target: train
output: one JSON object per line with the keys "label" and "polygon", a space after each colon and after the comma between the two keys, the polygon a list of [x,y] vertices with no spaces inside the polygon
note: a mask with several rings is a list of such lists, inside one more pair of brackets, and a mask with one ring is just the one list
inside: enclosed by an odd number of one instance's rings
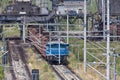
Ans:
{"label": "train", "polygon": [[29,36],[28,40],[31,41],[32,45],[35,46],[35,47],[41,54],[44,58],[50,62],[58,62],[60,59],[61,63],[63,63],[67,62],[67,58],[69,54],[69,50],[68,48],[69,46],[70,45],[64,42],[63,42],[62,38],[60,41],[58,41],[54,39],[53,38],[50,42],[49,32],[45,32],[45,30],[41,28],[41,29],[36,28],[32,26],[29,26],[28,29],[28,36]]}

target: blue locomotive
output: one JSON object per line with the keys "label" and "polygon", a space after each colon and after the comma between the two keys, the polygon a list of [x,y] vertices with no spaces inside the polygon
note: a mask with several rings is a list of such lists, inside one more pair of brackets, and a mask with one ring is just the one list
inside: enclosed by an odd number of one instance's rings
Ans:
{"label": "blue locomotive", "polygon": [[67,58],[69,54],[69,48],[68,50],[69,44],[67,44],[62,41],[53,40],[49,42],[49,31],[48,33],[44,32],[41,28],[41,35],[38,31],[37,28],[32,28],[34,27],[30,28],[29,26],[28,32],[29,36],[29,40],[35,43],[33,44],[38,51],[39,51],[41,55],[49,61],[53,61],[51,62],[56,61],[61,61],[61,63],[68,61],[67,60]]}
{"label": "blue locomotive", "polygon": [[68,46],[70,45],[63,42],[53,41],[46,44],[46,55],[48,60],[53,61],[59,61],[59,58],[61,62],[67,61],[67,57],[69,54]]}

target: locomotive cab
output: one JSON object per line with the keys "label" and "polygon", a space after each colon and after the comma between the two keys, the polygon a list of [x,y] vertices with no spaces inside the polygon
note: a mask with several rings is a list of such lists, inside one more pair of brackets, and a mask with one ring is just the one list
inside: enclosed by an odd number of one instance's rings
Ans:
{"label": "locomotive cab", "polygon": [[49,59],[48,60],[54,61],[58,61],[58,60],[60,56],[60,60],[63,62],[67,61],[67,57],[69,54],[68,46],[70,45],[62,42],[58,43],[60,42],[50,42],[52,43],[48,43],[46,46],[46,55]]}

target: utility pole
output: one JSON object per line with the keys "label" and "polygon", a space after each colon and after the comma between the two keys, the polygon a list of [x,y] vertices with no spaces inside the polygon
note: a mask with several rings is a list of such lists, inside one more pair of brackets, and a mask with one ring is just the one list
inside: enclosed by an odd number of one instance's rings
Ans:
{"label": "utility pole", "polygon": [[[49,31],[49,35],[50,39],[49,37],[49,42],[51,43],[51,36],[52,38],[51,34],[51,30]],[[50,54],[52,54],[51,51],[51,44],[50,46]]]}
{"label": "utility pole", "polygon": [[105,41],[105,0],[102,0],[102,16],[103,28],[103,38]]}
{"label": "utility pole", "polygon": [[23,28],[23,33],[22,37],[25,44],[25,16],[23,16],[23,26],[22,30]]}
{"label": "utility pole", "polygon": [[107,0],[107,80],[110,80],[110,9],[109,11],[110,7],[109,4],[109,0]]}
{"label": "utility pole", "polygon": [[113,52],[114,60],[114,80],[116,80],[116,73],[117,75],[116,70],[116,59],[117,55],[115,51],[115,48],[114,50],[114,54]]}
{"label": "utility pole", "polygon": [[86,35],[86,26],[87,14],[87,7],[86,0],[84,0],[84,72],[88,71],[87,70],[87,62],[86,55],[87,57],[86,48],[86,38],[87,40]]}
{"label": "utility pole", "polygon": [[67,13],[67,45],[69,42],[69,19],[68,10]]}
{"label": "utility pole", "polygon": [[59,41],[59,65],[61,62],[60,50],[61,49],[60,46],[61,48],[60,43],[60,31],[59,34],[59,39],[58,37]]}
{"label": "utility pole", "polygon": [[[60,38],[61,40],[60,35],[60,26],[58,25],[57,27],[58,35],[59,47],[58,46],[59,50],[58,48],[59,52],[59,59],[58,57],[59,61],[59,64],[61,64],[61,57],[60,52],[61,54],[61,49],[60,42],[61,44]],[[60,21],[58,16],[57,19],[57,24],[59,24],[59,20]]]}

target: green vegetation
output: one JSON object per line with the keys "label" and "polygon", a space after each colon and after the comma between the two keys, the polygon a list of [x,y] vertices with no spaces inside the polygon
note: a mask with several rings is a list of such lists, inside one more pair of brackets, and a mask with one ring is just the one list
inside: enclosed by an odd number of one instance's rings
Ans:
{"label": "green vegetation", "polygon": [[[44,7],[48,7],[49,10],[52,10],[52,4],[50,0],[43,0],[43,3],[47,3],[42,5],[46,6]],[[32,0],[32,4],[36,4],[37,6],[41,6],[39,2],[39,0]],[[37,1],[37,2],[36,3],[36,1]]]}
{"label": "green vegetation", "polygon": [[2,67],[0,67],[0,79],[3,79],[4,75],[4,68]]}
{"label": "green vegetation", "polygon": [[[83,55],[84,57],[83,50],[84,44],[83,40],[81,40],[74,38],[70,38],[70,44],[73,44],[76,46],[72,46],[70,45],[70,49],[71,51],[69,57],[68,55],[69,66],[77,73],[81,73],[79,74],[83,76],[81,76],[84,80],[100,80],[95,78],[96,76],[92,71],[88,72],[90,73],[90,75],[82,73],[84,72],[83,69],[83,62],[84,58]],[[55,78],[54,74],[50,68],[50,67],[42,58],[39,62],[38,59],[39,58],[38,54],[34,53],[34,49],[26,48],[26,50],[28,57],[29,61],[28,59],[28,64],[30,68],[31,69],[35,69],[33,68],[39,69],[40,73],[39,76],[40,74],[40,80],[55,80]],[[93,55],[97,57],[103,61],[105,62],[106,60],[105,56],[104,56],[101,54],[106,52],[105,48],[104,50],[100,49],[89,49],[88,52],[89,52]],[[11,30],[11,27],[6,27],[5,26],[4,31],[9,31],[7,32],[6,33],[7,38],[9,36],[16,36],[20,35],[19,32],[20,32],[17,25],[16,24],[14,28],[13,26]],[[78,27],[78,24],[80,22],[80,24],[84,24],[82,22],[84,21],[80,20],[81,21],[78,20],[74,21],[75,18],[76,17],[70,21],[77,25],[73,26],[69,26],[69,30],[75,30],[73,31],[78,30],[79,32],[79,28],[81,31],[83,27],[82,26]],[[92,4],[89,4],[88,7],[88,13],[93,12],[91,13],[96,13],[97,11],[97,5],[96,1],[98,0],[92,0]],[[87,41],[87,48],[96,48],[96,46],[92,44],[96,44],[98,43],[105,47],[106,47],[106,42],[92,41],[91,42],[93,43],[88,43]],[[10,1],[12,0],[10,0],[0,0],[0,11],[3,11],[6,5],[7,6],[9,2]],[[92,62],[97,62],[97,60],[91,56],[87,54],[87,61]],[[111,52],[112,50],[112,49],[116,47],[118,44],[119,46],[120,44],[120,42],[118,41],[116,42],[111,42],[111,49],[112,47]],[[102,67],[98,65],[94,67],[98,69],[105,73],[106,72],[104,72],[106,67],[104,67],[104,64]],[[118,57],[117,60],[117,71],[120,72],[120,60]],[[3,67],[0,67],[0,79],[4,78],[3,77]],[[66,21],[65,19],[61,19],[60,23],[62,24],[66,24]],[[66,28],[66,25],[61,27],[60,26],[60,30],[64,30],[65,32]],[[116,50],[117,53],[120,53],[120,50],[118,45],[118,47]],[[113,58],[111,55],[111,62],[113,62]],[[35,4],[35,0],[33,0],[33,4]],[[47,5],[50,6],[51,6],[52,5]],[[52,9],[50,7],[48,8]],[[49,0],[45,0],[47,1]],[[86,78],[87,75],[87,79]],[[89,76],[89,79],[88,78]]]}
{"label": "green vegetation", "polygon": [[[0,66],[1,64],[0,69],[0,80],[2,80],[4,77],[4,68],[2,62],[2,57],[0,57]],[[3,46],[3,42],[1,40],[0,42],[0,47],[2,47]],[[4,53],[0,51],[0,56],[4,55],[2,54]],[[4,49],[6,50],[6,47],[4,45]],[[9,64],[8,62],[6,66],[9,66]]]}
{"label": "green vegetation", "polygon": [[[68,61],[70,62],[69,66],[76,72],[77,70],[79,74],[80,72],[80,77],[83,69],[83,58],[84,60],[83,55],[84,54],[83,51],[84,45],[83,40],[72,38],[70,38],[70,43],[71,45],[74,44],[75,46],[70,46],[71,53],[70,54],[68,58]],[[106,41],[92,41],[88,42],[87,40],[87,52],[88,50],[87,55],[87,61],[90,62],[98,62],[98,60],[93,57],[92,56],[88,54],[88,52],[93,55],[100,59],[101,61],[106,62],[106,56],[102,54],[106,53],[106,49],[103,48],[106,47]],[[120,49],[119,48],[120,42],[118,41],[111,41],[110,45],[111,47],[111,53],[113,50],[113,48],[116,48],[116,53],[120,53]],[[103,73],[107,73],[104,71],[106,70],[106,66],[103,64],[99,64],[101,65],[94,65],[94,69],[95,68],[101,72]],[[117,58],[117,69],[118,73],[117,77],[119,78],[120,77],[119,72],[120,74],[120,60],[118,56]],[[92,79],[97,78],[94,80],[100,80],[100,78],[98,78],[97,74],[92,73],[94,74],[90,75],[92,74],[88,74],[86,75],[92,77],[90,78]],[[112,64],[113,62],[113,56],[111,56],[111,62]],[[112,70],[111,72],[111,76],[113,76],[113,69],[110,70]],[[90,73],[92,72],[91,69],[87,72]],[[89,79],[85,79],[87,78],[83,77],[83,79],[87,80],[91,80]],[[111,64],[112,69],[113,67],[113,65]],[[98,45],[99,45],[99,47],[95,46]],[[84,76],[85,76],[85,75],[81,75]],[[100,46],[101,44],[101,48]],[[102,48],[104,49],[101,49]]]}
{"label": "green vegetation", "polygon": [[89,3],[87,9],[88,7],[88,13],[90,13],[90,12],[94,14],[95,13],[96,13],[98,8],[97,7],[98,4],[97,3],[98,0],[92,0],[92,3],[90,2],[91,0],[89,0],[88,3]]}
{"label": "green vegetation", "polygon": [[16,37],[20,36],[20,29],[17,24],[9,27],[7,25],[6,27],[4,26],[3,30],[5,33],[5,37],[13,37],[18,36]]}
{"label": "green vegetation", "polygon": [[0,13],[3,12],[6,6],[14,0],[0,0]]}
{"label": "green vegetation", "polygon": [[[75,44],[76,46],[76,43],[79,47],[79,50],[75,45],[74,47],[70,47],[71,53],[69,56],[68,61],[70,62],[69,66],[77,73],[80,74],[80,75],[84,80],[100,80],[102,79],[98,78],[98,74],[97,76],[95,72],[95,75],[94,73],[90,68],[87,72],[91,74],[84,74],[83,67],[84,63],[83,65],[84,54],[83,51],[84,45],[83,40],[76,39],[74,38],[70,38],[70,44]],[[92,43],[87,42],[87,48],[94,48],[94,49],[88,49],[87,51],[91,54],[102,60],[104,62],[106,62],[106,56],[105,56],[101,54],[106,53],[106,49],[96,49],[95,48],[99,48],[92,44],[94,44],[99,45],[96,43],[98,43],[104,47],[106,47],[106,42],[104,41],[105,42],[99,41],[91,41]],[[90,13],[90,12],[94,14],[95,13],[97,12],[97,0],[92,0],[92,4],[90,4],[90,0],[88,2],[87,9],[88,7],[88,13]],[[113,51],[112,49],[117,47],[116,52],[119,53],[120,51],[119,47],[120,43],[119,41],[115,41],[117,42],[113,42],[109,43],[112,45],[110,45],[111,47],[111,51]],[[101,65],[102,64],[98,65],[93,66],[102,72],[103,73],[107,73],[105,72],[106,68],[105,65]],[[92,62],[96,62],[99,60],[97,60],[90,55],[87,54],[87,61]],[[117,71],[120,72],[120,60],[118,57],[117,60]],[[74,29],[72,30],[77,30],[78,26],[74,26],[71,30]],[[96,19],[98,18],[98,14],[97,14],[93,17]],[[111,56],[111,63],[113,63],[113,56]],[[91,27],[91,23],[89,20],[89,28]],[[73,23],[76,24],[79,22],[77,21],[75,22]],[[82,21],[80,21],[81,23],[79,24],[82,24]],[[118,78],[119,80],[119,76],[118,74]],[[111,65],[112,67],[114,66],[112,65]],[[79,65],[79,69],[78,67]],[[89,79],[88,78],[89,76]]]}
{"label": "green vegetation", "polygon": [[[0,80],[3,79],[4,75],[4,67],[2,66],[0,66]],[[2,58],[0,58],[0,65],[2,65]],[[1,55],[2,55],[1,51],[0,54]],[[1,46],[1,41],[0,44]]]}
{"label": "green vegetation", "polygon": [[[52,70],[49,65],[50,64],[46,64],[48,63],[41,58],[40,57],[39,53],[35,52],[34,53],[35,49],[34,48],[30,49],[32,48],[25,48],[25,50],[27,54],[28,58],[27,56],[29,68],[32,69],[39,69],[40,75],[39,73],[40,80],[56,80],[56,79],[53,72],[52,71]],[[46,76],[47,76],[47,77],[46,78]]]}

